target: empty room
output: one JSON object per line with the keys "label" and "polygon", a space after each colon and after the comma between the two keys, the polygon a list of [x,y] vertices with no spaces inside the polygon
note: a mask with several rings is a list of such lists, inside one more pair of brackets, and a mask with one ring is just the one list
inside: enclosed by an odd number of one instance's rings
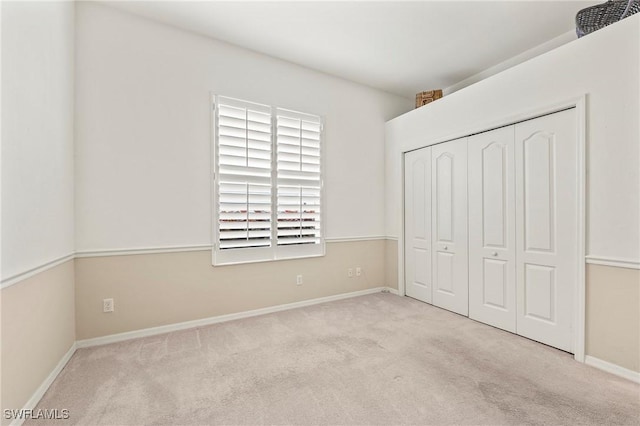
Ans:
{"label": "empty room", "polygon": [[1,43],[0,366],[2,425],[640,425],[640,1],[4,1],[0,2]]}

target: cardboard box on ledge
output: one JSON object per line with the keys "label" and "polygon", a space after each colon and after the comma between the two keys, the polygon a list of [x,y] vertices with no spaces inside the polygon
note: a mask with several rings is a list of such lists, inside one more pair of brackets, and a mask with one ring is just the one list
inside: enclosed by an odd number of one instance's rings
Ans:
{"label": "cardboard box on ledge", "polygon": [[432,102],[438,99],[442,98],[443,94],[442,95],[442,90],[433,90],[421,92],[416,94],[416,104],[415,108],[418,108],[422,106]]}

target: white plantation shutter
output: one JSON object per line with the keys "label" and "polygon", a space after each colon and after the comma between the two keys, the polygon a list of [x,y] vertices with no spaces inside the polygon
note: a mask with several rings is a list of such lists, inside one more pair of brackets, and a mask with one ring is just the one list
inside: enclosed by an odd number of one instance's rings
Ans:
{"label": "white plantation shutter", "polygon": [[321,168],[321,121],[319,117],[247,102],[217,95],[214,106],[214,241],[213,264],[224,264],[324,255],[324,243],[321,233],[321,209],[322,191]]}
{"label": "white plantation shutter", "polygon": [[217,172],[217,188],[218,248],[222,250],[239,248],[266,247],[271,246],[271,219],[272,213],[271,188],[272,160],[271,111],[270,107],[219,97],[216,112],[217,148],[216,152]]}
{"label": "white plantation shutter", "polygon": [[321,121],[319,117],[278,109],[276,117],[277,130],[276,135],[277,161],[277,245],[308,244],[321,244],[321,238],[321,137]]}

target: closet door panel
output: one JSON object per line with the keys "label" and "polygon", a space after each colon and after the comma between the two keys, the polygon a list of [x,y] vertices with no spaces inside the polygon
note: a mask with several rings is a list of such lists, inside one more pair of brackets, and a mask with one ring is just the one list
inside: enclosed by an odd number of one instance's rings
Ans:
{"label": "closet door panel", "polygon": [[[435,192],[436,198],[435,202],[436,224],[436,230],[437,240],[443,243],[448,243],[453,244],[453,226],[454,220],[453,215],[454,211],[453,204],[454,181],[453,170],[454,155],[449,152],[445,152],[436,156],[434,160],[435,174]],[[438,154],[439,148],[433,152]]]}
{"label": "closet door panel", "polygon": [[512,332],[516,330],[515,198],[515,159],[514,126],[503,128],[469,137],[468,148],[469,198],[469,316],[474,319]]}
{"label": "closet door panel", "polygon": [[[489,308],[498,309],[499,312],[509,311],[510,305],[510,298],[513,292],[509,286],[514,282],[509,280],[508,272],[509,266],[509,262],[502,260],[486,259],[482,259],[483,264],[481,280],[481,294],[482,305]],[[471,303],[470,305],[470,318],[472,313]],[[509,329],[508,325],[500,328]],[[515,320],[512,328],[515,330]],[[470,280],[470,293],[472,284]]]}
{"label": "closet door panel", "polygon": [[436,280],[438,292],[447,294],[455,297],[454,273],[455,255],[449,252],[440,252],[436,252],[436,269],[437,273]]}
{"label": "closet door panel", "polygon": [[556,321],[556,307],[555,305],[557,297],[555,277],[556,267],[536,265],[528,263],[524,265],[524,287],[525,291],[524,298],[525,303],[524,308],[524,315],[529,318],[536,319],[552,323]]}
{"label": "closet door panel", "polygon": [[518,234],[517,259],[518,304],[517,333],[530,338],[567,351],[572,351],[572,325],[577,274],[577,218],[579,213],[577,203],[577,142],[575,110],[573,109],[517,124],[515,128],[516,142],[516,177]]}
{"label": "closet door panel", "polygon": [[[555,223],[555,201],[556,183],[554,165],[556,161],[554,134],[543,131],[539,131],[522,140],[523,171],[525,175],[522,182],[524,225],[524,233],[525,251],[532,253],[537,252],[550,253],[554,251]],[[519,132],[520,137],[524,136]]]}
{"label": "closet door panel", "polygon": [[467,196],[467,138],[431,146],[432,170],[432,192],[433,280],[433,304],[463,315],[468,315],[468,291]]}
{"label": "closet door panel", "polygon": [[414,151],[405,154],[405,289],[406,295],[428,303],[432,302],[431,251],[431,148],[427,147]]}

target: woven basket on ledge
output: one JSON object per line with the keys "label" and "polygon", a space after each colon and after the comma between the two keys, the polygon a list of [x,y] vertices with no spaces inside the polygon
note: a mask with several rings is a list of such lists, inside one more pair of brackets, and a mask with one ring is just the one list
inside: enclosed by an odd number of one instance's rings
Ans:
{"label": "woven basket on ledge", "polygon": [[432,102],[438,99],[442,98],[443,95],[442,90],[433,90],[429,91],[420,92],[416,94],[416,101],[415,108],[418,108],[422,106]]}
{"label": "woven basket on ledge", "polygon": [[576,16],[576,32],[579,38],[587,34],[591,33],[616,22],[640,11],[640,0],[610,0],[605,3],[593,6],[580,10]]}

